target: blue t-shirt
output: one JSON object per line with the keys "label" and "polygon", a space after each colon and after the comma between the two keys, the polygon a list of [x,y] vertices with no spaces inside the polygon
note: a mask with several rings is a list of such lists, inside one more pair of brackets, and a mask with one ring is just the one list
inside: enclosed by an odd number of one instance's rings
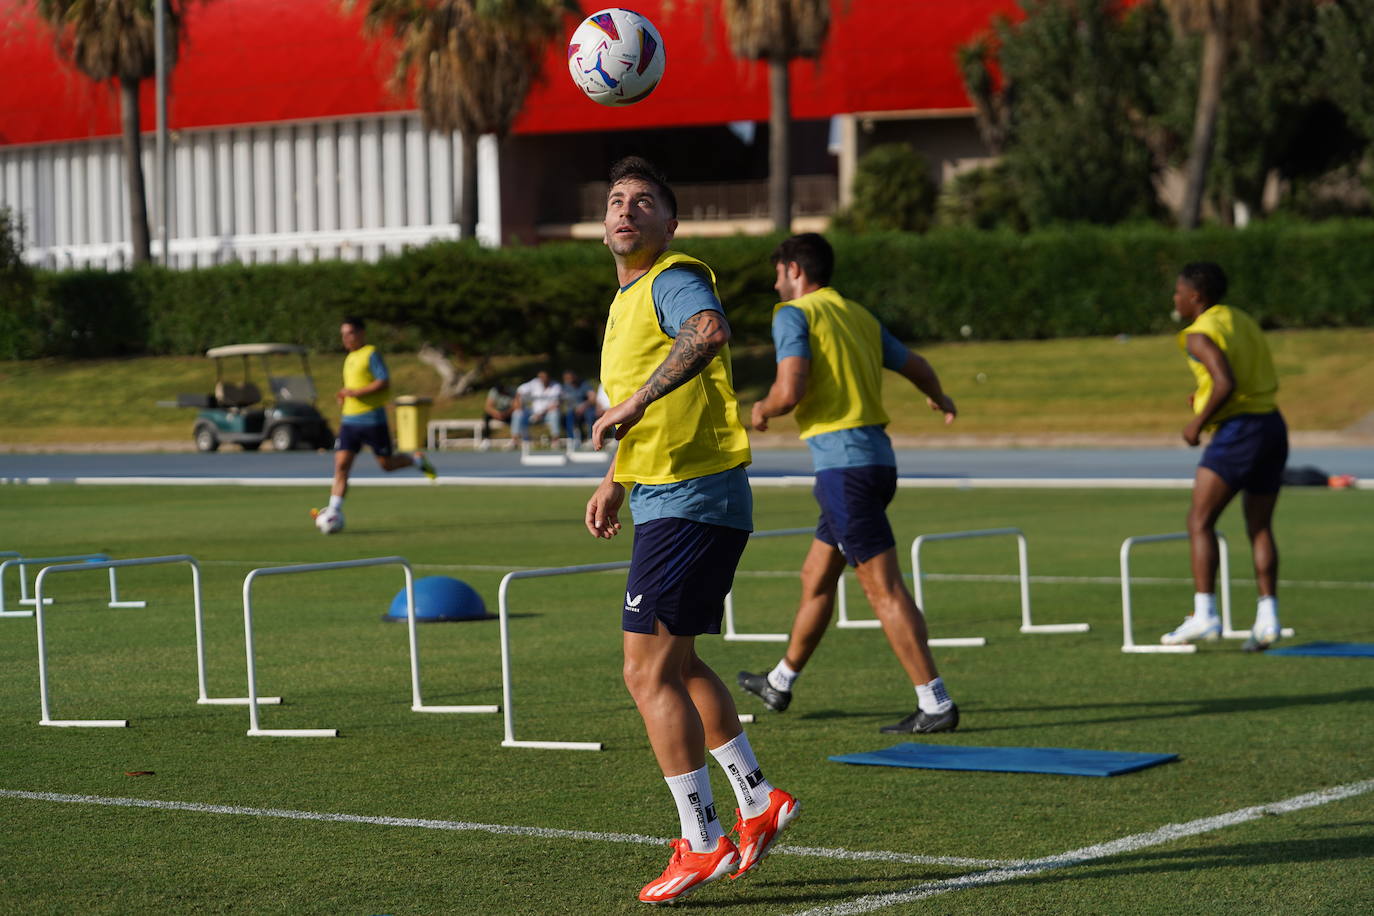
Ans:
{"label": "blue t-shirt", "polygon": [[[876,424],[814,435],[806,440],[812,456],[814,470],[819,471],[838,468],[873,466],[896,466],[895,454],[884,428]],[[809,325],[803,312],[794,306],[784,306],[776,311],[772,326],[777,361],[796,356],[812,359],[809,342]],[[885,328],[881,326],[882,358],[884,368],[897,371],[905,364],[908,349]]]}
{"label": "blue t-shirt", "polygon": [[[682,518],[697,522],[752,531],[752,494],[744,466],[718,473],[669,484],[635,484],[631,490],[629,504],[635,524],[641,524],[661,518]],[[660,326],[666,335],[675,339],[678,330],[685,321],[704,310],[724,311],[706,277],[696,269],[683,267],[664,270],[653,281],[652,297]]]}
{"label": "blue t-shirt", "polygon": [[[385,407],[378,407],[365,413],[345,416],[341,417],[341,424],[374,426],[386,424],[387,419]],[[379,351],[374,350],[369,359],[369,371],[375,380],[388,380],[389,376],[387,368]]]}

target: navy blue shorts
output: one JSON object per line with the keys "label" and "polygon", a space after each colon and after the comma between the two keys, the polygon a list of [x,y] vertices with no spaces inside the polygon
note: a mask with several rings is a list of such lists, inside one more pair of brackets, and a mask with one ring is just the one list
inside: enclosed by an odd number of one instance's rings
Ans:
{"label": "navy blue shorts", "polygon": [[895,538],[886,514],[886,508],[895,495],[897,474],[895,466],[866,466],[823,470],[817,473],[813,493],[822,510],[815,534],[816,539],[840,548],[850,566],[857,566],[896,546]]}
{"label": "navy blue shorts", "polygon": [[1288,454],[1287,425],[1278,411],[1266,414],[1240,414],[1223,421],[1215,431],[1201,458],[1200,465],[1216,472],[1232,490],[1263,494],[1278,493]]}
{"label": "navy blue shorts", "polygon": [[367,445],[379,457],[389,457],[392,453],[393,447],[388,425],[384,423],[371,424],[341,423],[334,447],[334,451],[360,452],[363,445]]}
{"label": "navy blue shorts", "polygon": [[634,633],[653,634],[655,619],[661,621],[668,632],[679,637],[721,632],[725,596],[731,591],[734,573],[749,537],[748,531],[676,518],[663,518],[636,525],[622,618],[622,630]]}

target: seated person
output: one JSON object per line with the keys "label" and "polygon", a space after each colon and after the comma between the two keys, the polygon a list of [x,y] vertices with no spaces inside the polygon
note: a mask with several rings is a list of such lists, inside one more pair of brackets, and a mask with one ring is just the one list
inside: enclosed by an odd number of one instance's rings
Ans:
{"label": "seated person", "polygon": [[512,430],[512,447],[515,443],[513,419],[516,396],[514,391],[506,380],[499,380],[488,392],[484,406],[481,438],[485,442],[490,440],[493,420],[510,425]]}
{"label": "seated person", "polygon": [[561,446],[561,425],[560,405],[562,394],[561,386],[551,380],[550,372],[541,369],[534,378],[517,387],[512,422],[513,439],[521,442],[528,441],[530,424],[542,422],[546,425],[552,444],[556,447]]}
{"label": "seated person", "polygon": [[577,443],[589,440],[592,425],[600,414],[597,404],[597,396],[596,387],[572,370],[565,370],[562,377],[562,397],[563,427],[567,434]]}

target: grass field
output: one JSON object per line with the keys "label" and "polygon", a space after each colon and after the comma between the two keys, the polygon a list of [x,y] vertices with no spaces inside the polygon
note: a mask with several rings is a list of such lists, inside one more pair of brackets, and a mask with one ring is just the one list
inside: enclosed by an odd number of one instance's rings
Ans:
{"label": "grass field", "polygon": [[[635,912],[637,889],[663,867],[669,850],[637,837],[670,837],[677,820],[619,676],[618,608],[624,573],[523,580],[510,588],[518,737],[606,742],[602,753],[501,748],[501,716],[411,713],[405,626],[380,621],[402,580],[394,567],[260,580],[254,590],[258,691],[286,699],[261,711],[264,727],[338,727],[339,739],[248,738],[245,707],[197,706],[189,577],[185,566],[122,571],[121,597],[148,599],[146,610],[106,609],[104,574],[51,576],[47,632],[54,717],[130,719],[127,730],[40,727],[34,621],[0,618],[0,913],[550,914]],[[801,797],[806,813],[757,873],[708,887],[683,906],[745,914],[822,913],[1219,914],[1365,913],[1374,894],[1373,664],[1368,660],[1243,655],[1234,642],[1206,645],[1194,656],[1123,656],[1116,565],[1122,537],[1180,529],[1186,492],[900,491],[891,513],[903,549],[920,533],[1017,524],[1028,534],[1038,622],[1091,622],[1090,634],[1021,636],[1010,541],[953,541],[928,548],[927,610],[935,636],[986,635],[987,647],[936,651],[965,719],[959,732],[923,739],[943,744],[1049,746],[1179,753],[1180,761],[1112,779],[851,767],[826,757],[894,744],[875,729],[910,712],[914,699],[878,630],[834,630],[806,671],[787,714],[769,715],[745,696],[739,709],[760,714],[748,732],[770,778]],[[0,519],[12,548],[31,556],[102,549],[120,558],[189,552],[203,564],[210,695],[245,694],[241,582],[253,567],[401,554],[423,575],[452,574],[474,584],[494,612],[498,580],[511,569],[628,559],[629,537],[599,544],[581,529],[583,489],[359,488],[348,501],[349,529],[330,539],[314,533],[304,512],[317,494],[304,489],[80,487],[0,487]],[[1374,492],[1289,490],[1279,505],[1284,620],[1305,640],[1374,641],[1369,528]],[[499,629],[493,621],[426,625],[419,631],[427,703],[500,703]],[[756,540],[746,553],[734,591],[741,630],[786,629],[805,538]],[[1183,544],[1144,547],[1135,561],[1137,639],[1153,642],[1190,604]],[[816,512],[806,489],[759,489],[755,520],[760,530],[808,525]],[[700,651],[724,676],[773,664],[781,646],[703,638]],[[1247,627],[1255,599],[1240,520],[1233,512],[1222,525],[1232,539],[1237,621]],[[1358,782],[1350,797],[1249,818],[1234,812]],[[725,824],[733,823],[728,787],[713,774]],[[1137,839],[1039,864],[1033,861],[1132,837]]]}
{"label": "grass field", "polygon": [[[1171,336],[945,344],[919,348],[935,366],[962,412],[951,432],[980,435],[1079,433],[1176,436],[1187,418],[1186,396],[1192,391],[1191,376]],[[178,392],[209,392],[215,375],[210,360],[188,356],[121,360],[0,362],[0,443],[67,443],[144,440],[189,442],[194,412],[157,407],[157,401],[173,400]],[[1340,431],[1366,417],[1374,401],[1374,329],[1342,329],[1272,333],[1268,336],[1281,382],[1280,403],[1292,430]],[[919,393],[893,373],[884,373],[893,435],[935,437],[947,431],[932,421]],[[736,352],[736,388],[746,407],[764,394],[774,372],[771,346]],[[397,394],[434,395],[439,377],[411,354],[387,354]],[[323,411],[336,422],[338,411],[331,394],[338,388],[341,354],[320,354],[311,359]],[[459,399],[435,404],[435,416],[479,417],[485,389]],[[524,380],[534,374],[538,360],[497,360],[496,370]],[[774,422],[774,429],[788,444],[795,444],[795,421],[786,416]],[[593,365],[576,365],[594,376]]]}

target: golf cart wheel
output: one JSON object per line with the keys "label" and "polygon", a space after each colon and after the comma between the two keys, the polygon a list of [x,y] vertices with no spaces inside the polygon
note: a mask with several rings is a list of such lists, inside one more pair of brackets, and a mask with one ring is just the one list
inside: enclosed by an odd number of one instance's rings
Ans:
{"label": "golf cart wheel", "polygon": [[213,428],[207,424],[203,424],[196,427],[193,436],[193,441],[198,452],[212,452],[218,450],[220,442]]}
{"label": "golf cart wheel", "polygon": [[270,434],[270,440],[275,451],[287,451],[292,450],[296,447],[298,439],[295,427],[284,423],[273,428]]}

